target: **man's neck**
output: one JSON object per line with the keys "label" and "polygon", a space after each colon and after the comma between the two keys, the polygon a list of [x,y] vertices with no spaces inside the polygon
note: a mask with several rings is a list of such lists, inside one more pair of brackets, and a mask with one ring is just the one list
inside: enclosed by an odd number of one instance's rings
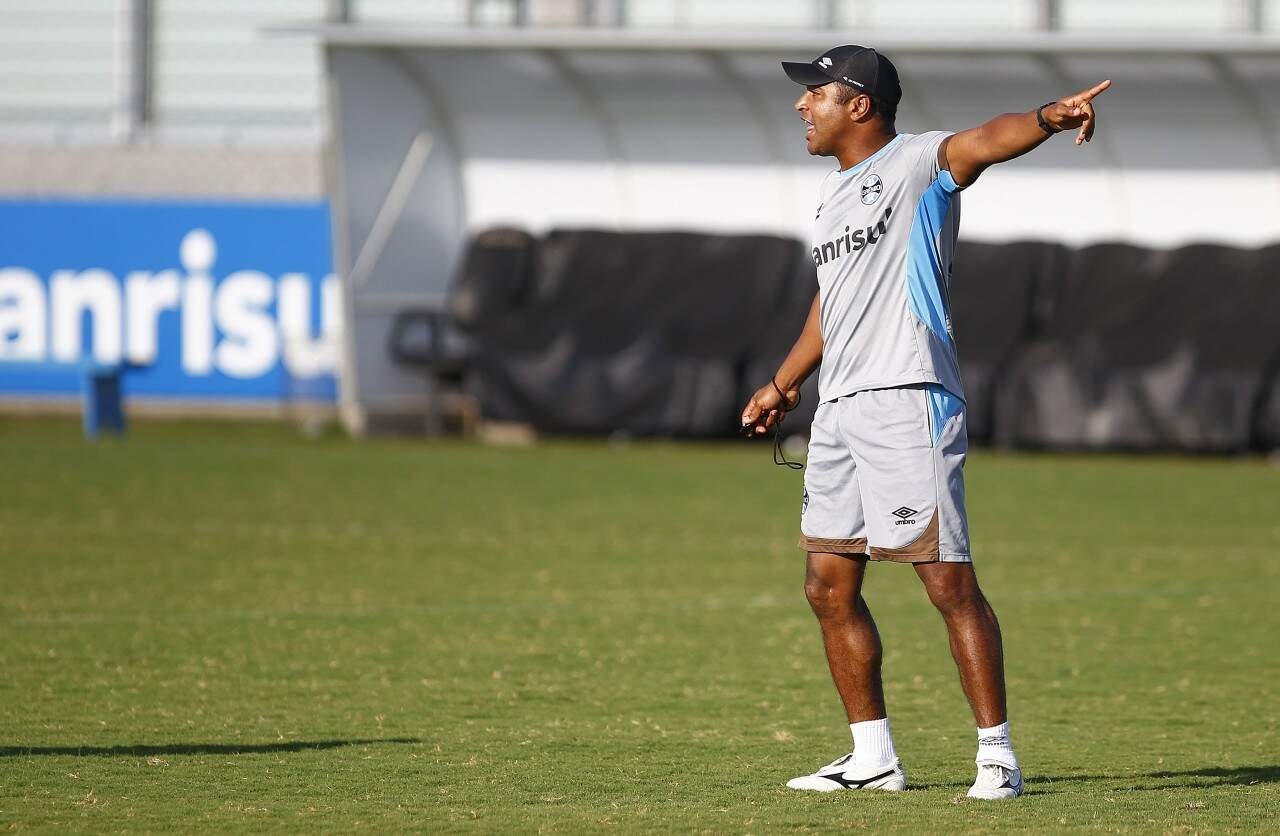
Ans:
{"label": "man's neck", "polygon": [[836,156],[842,170],[847,170],[861,163],[872,156],[883,148],[897,136],[896,131],[886,130],[851,138],[844,147],[839,150]]}

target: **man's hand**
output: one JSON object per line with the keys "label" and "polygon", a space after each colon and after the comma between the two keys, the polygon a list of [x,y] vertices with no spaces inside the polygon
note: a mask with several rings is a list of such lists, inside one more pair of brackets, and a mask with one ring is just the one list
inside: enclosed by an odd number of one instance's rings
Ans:
{"label": "man's hand", "polygon": [[[960,187],[970,186],[987,167],[1016,158],[1045,142],[1049,136],[1038,124],[1035,111],[1020,113],[1002,114],[975,128],[959,132],[946,139],[940,147],[938,161],[941,167],[949,169],[953,179]],[[1044,106],[1039,112],[1047,124],[1054,129],[1063,130],[1079,127],[1080,131],[1075,140],[1078,146],[1090,140],[1096,128],[1096,117],[1092,100],[1112,85],[1109,79],[1093,87]]]}
{"label": "man's hand", "polygon": [[[815,294],[803,329],[788,355],[771,380],[751,397],[743,409],[741,416],[740,431],[750,437],[763,434],[783,419],[785,412],[795,408],[800,400],[799,388],[821,361],[822,351],[820,295]],[[778,380],[786,397],[779,391]]]}
{"label": "man's hand", "polygon": [[787,390],[785,403],[778,389],[772,381],[759,389],[744,406],[741,418],[741,431],[748,436],[764,434],[767,430],[783,420],[786,412],[794,408],[799,403],[800,393],[798,389]]}
{"label": "man's hand", "polygon": [[1093,87],[1062,99],[1042,109],[1041,115],[1050,126],[1060,130],[1066,130],[1079,127],[1081,129],[1074,140],[1077,145],[1090,141],[1095,130],[1096,116],[1091,100],[1112,86],[1110,80],[1105,80]]}

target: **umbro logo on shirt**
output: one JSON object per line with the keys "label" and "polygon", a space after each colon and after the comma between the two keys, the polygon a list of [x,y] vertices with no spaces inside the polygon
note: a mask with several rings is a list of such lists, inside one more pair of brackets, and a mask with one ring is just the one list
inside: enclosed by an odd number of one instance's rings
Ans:
{"label": "umbro logo on shirt", "polygon": [[838,259],[850,253],[857,252],[875,243],[885,234],[893,209],[892,207],[886,207],[881,220],[872,226],[852,231],[849,226],[845,226],[843,235],[812,249],[811,256],[817,266],[821,266]]}

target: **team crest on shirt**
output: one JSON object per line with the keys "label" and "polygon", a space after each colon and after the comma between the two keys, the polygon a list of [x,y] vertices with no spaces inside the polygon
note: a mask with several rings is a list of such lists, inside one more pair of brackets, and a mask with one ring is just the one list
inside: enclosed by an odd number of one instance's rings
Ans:
{"label": "team crest on shirt", "polygon": [[872,205],[878,200],[883,190],[883,185],[880,177],[876,174],[872,174],[862,181],[861,188],[861,202],[866,205]]}

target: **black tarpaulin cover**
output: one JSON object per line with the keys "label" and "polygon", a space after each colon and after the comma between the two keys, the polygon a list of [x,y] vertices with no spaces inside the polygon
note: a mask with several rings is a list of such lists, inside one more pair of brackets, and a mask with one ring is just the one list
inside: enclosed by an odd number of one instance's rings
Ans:
{"label": "black tarpaulin cover", "polygon": [[1036,242],[1001,244],[960,242],[955,255],[949,300],[967,406],[967,427],[971,441],[986,442],[992,438],[995,393],[1001,375],[1017,357],[1017,353],[1046,325],[1052,293],[1064,268],[1068,250],[1061,245]]}
{"label": "black tarpaulin cover", "polygon": [[1276,282],[1277,248],[1252,251],[1200,244],[1166,252],[1110,243],[1074,251],[1051,302],[1052,309],[1040,337],[1022,348],[998,385],[994,438],[1002,445],[1078,449],[1172,449],[1227,452],[1248,449],[1269,360],[1280,346],[1280,286]]}
{"label": "black tarpaulin cover", "polygon": [[[973,439],[1011,447],[1223,451],[1280,447],[1280,246],[1253,251],[1202,244],[1165,252],[1115,243],[1073,250],[1054,244],[1026,242],[1009,244],[962,243],[956,255],[950,298]],[[467,341],[466,384],[488,419],[528,422],[543,432],[711,437],[734,433],[739,408],[755,388],[766,384],[798,334],[818,286],[801,242],[772,236],[560,230],[538,239],[518,231],[495,230],[475,239],[450,300],[450,314]],[[806,432],[817,397],[811,378],[802,408],[787,418],[787,433]]]}
{"label": "black tarpaulin cover", "polygon": [[772,329],[783,329],[794,339],[799,327],[786,321],[798,286],[813,289],[812,269],[798,241],[770,236],[724,236],[683,233],[625,233],[581,230],[555,231],[530,245],[529,270],[518,278],[494,278],[486,270],[495,259],[474,246],[455,295],[472,311],[463,322],[473,341],[472,371],[468,383],[486,418],[529,422],[543,432],[602,433],[621,431],[642,435],[717,436],[734,432],[743,373]]}

